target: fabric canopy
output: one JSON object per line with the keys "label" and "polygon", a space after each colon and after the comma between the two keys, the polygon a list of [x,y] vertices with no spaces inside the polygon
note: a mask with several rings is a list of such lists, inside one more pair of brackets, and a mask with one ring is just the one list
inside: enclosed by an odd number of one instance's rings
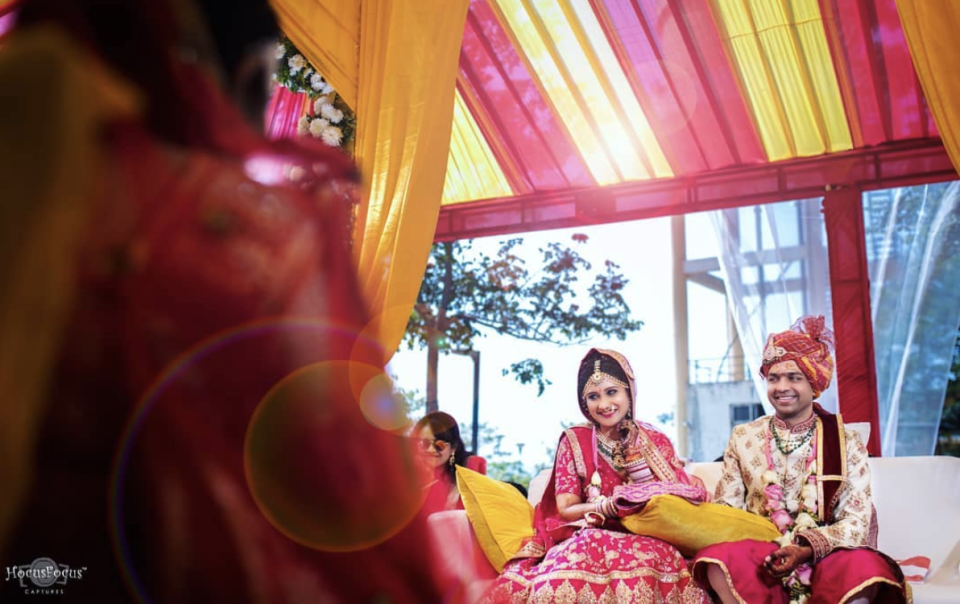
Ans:
{"label": "fabric canopy", "polygon": [[873,188],[948,179],[955,175],[912,63],[895,0],[563,0],[471,0],[461,51],[457,95],[465,110],[454,120],[454,141],[482,133],[478,146],[452,145],[437,238],[444,240],[655,216],[822,195],[825,185]]}
{"label": "fabric canopy", "polygon": [[[595,0],[589,1],[471,0],[460,58],[457,99],[467,110],[455,116],[454,139],[480,131],[485,149],[452,146],[443,203],[451,214],[481,200],[539,199],[606,186],[691,176],[922,141],[939,142],[939,135],[915,73],[894,0]],[[480,234],[440,223],[443,238]],[[479,174],[497,175],[479,182]]]}

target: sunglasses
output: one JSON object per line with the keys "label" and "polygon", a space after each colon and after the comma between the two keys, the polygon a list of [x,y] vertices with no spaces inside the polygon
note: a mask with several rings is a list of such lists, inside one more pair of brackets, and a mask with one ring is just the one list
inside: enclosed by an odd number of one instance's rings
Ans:
{"label": "sunglasses", "polygon": [[432,448],[436,453],[440,453],[450,447],[450,443],[437,439],[432,440],[428,439],[417,439],[416,444],[420,451],[429,452]]}

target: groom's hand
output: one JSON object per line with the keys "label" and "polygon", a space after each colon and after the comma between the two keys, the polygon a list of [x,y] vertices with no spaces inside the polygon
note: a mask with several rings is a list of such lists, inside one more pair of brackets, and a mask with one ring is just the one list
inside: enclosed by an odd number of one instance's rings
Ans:
{"label": "groom's hand", "polygon": [[764,565],[768,572],[773,576],[779,578],[785,577],[795,570],[797,566],[810,560],[813,556],[813,551],[811,547],[792,544],[778,549],[764,559]]}

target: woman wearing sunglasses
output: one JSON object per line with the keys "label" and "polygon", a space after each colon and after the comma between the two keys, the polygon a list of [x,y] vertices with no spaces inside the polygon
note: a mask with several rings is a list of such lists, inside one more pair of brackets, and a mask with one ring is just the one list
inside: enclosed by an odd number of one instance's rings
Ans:
{"label": "woman wearing sunglasses", "polygon": [[463,508],[456,482],[456,465],[486,474],[486,460],[467,451],[460,435],[460,431],[456,420],[449,414],[438,411],[427,415],[417,422],[411,433],[426,470],[433,473],[427,485],[429,490],[423,509],[429,513],[446,510]]}

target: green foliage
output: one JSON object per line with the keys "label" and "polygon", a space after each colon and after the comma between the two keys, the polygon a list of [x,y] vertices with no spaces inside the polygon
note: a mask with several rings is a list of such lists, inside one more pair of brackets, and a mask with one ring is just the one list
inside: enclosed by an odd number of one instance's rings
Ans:
{"label": "green foliage", "polygon": [[511,364],[511,368],[502,370],[502,375],[506,376],[512,373],[519,382],[525,385],[536,381],[538,388],[538,396],[542,396],[547,385],[553,382],[543,377],[543,366],[540,360],[534,359],[525,359],[525,360]]}
{"label": "green foliage", "polygon": [[[443,353],[470,351],[482,329],[520,339],[561,345],[580,344],[599,334],[620,339],[641,327],[642,322],[630,319],[630,308],[621,294],[628,281],[614,262],[606,261],[599,271],[573,248],[554,242],[538,249],[540,260],[530,268],[522,257],[522,238],[504,240],[494,256],[475,250],[471,241],[438,243],[434,245],[417,301],[409,320],[404,341],[409,349],[435,346]],[[524,384],[537,383],[540,395],[548,382],[543,379],[543,367],[538,360],[529,359],[513,365],[509,370]],[[585,245],[588,237],[574,234],[575,245]],[[592,279],[583,285],[581,279]]]}
{"label": "green foliage", "polygon": [[[409,419],[411,424],[415,423],[425,415],[425,401],[419,390],[408,390],[395,385],[395,394],[403,404],[406,417]],[[391,376],[392,381],[396,384],[396,376]]]}
{"label": "green foliage", "polygon": [[956,437],[960,434],[960,331],[958,331],[955,345],[950,378],[947,384],[939,430],[938,454],[960,457],[960,438]]}

